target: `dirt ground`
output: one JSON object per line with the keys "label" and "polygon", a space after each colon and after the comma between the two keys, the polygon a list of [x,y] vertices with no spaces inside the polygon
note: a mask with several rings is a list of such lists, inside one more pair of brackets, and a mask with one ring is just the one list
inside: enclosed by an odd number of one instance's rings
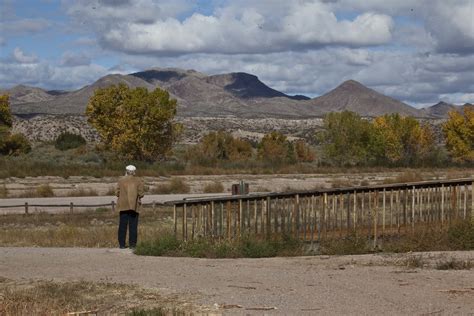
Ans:
{"label": "dirt ground", "polygon": [[[135,256],[130,250],[111,249],[59,248],[0,248],[0,277],[20,282],[28,280],[82,281],[125,283],[156,290],[165,297],[179,297],[181,306],[185,301],[198,310],[204,310],[211,314],[241,314],[248,315],[276,314],[297,315],[311,314],[395,315],[474,315],[474,274],[472,270],[438,270],[435,265],[444,260],[474,260],[474,251],[346,256],[324,256],[285,258],[247,259],[203,259]],[[423,263],[417,268],[411,268],[406,265],[410,262]]]}

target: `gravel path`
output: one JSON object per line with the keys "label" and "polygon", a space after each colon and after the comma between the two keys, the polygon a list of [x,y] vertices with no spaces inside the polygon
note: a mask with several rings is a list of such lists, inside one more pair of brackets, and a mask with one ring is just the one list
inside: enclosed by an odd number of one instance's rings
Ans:
{"label": "gravel path", "polygon": [[[423,257],[427,264],[424,268],[410,269],[403,266],[408,256],[420,256],[420,254],[392,255],[328,256],[256,259],[209,259],[150,257],[136,256],[128,250],[109,249],[59,248],[0,248],[0,276],[13,280],[40,279],[63,281],[77,280],[132,283],[148,288],[157,288],[165,295],[180,294],[190,299],[191,303],[207,306],[211,309],[219,307],[218,312],[241,314],[312,314],[405,315],[409,314],[422,315],[474,315],[474,272],[470,270],[453,270],[443,271],[434,269],[433,265],[441,259],[457,258],[461,260],[474,260],[474,252],[424,253]],[[261,308],[276,308],[262,312]]]}

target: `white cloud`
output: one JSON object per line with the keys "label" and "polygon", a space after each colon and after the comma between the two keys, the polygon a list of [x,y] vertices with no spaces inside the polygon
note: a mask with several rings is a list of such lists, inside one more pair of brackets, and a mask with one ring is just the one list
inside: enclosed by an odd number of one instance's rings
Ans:
{"label": "white cloud", "polygon": [[16,62],[24,64],[29,64],[36,63],[38,59],[36,55],[33,54],[29,55],[25,54],[19,47],[16,47],[13,52],[13,58]]}
{"label": "white cloud", "polygon": [[287,7],[287,10],[263,10],[271,6],[267,0],[263,4],[237,7],[233,6],[216,9],[212,16],[195,13],[182,20],[164,11],[162,6],[155,5],[147,10],[143,8],[147,2],[141,1],[129,6],[107,7],[100,10],[92,10],[81,2],[69,8],[68,12],[77,18],[90,21],[103,46],[117,51],[136,54],[158,54],[165,55],[195,53],[222,53],[229,54],[273,52],[314,48],[330,45],[337,45],[354,47],[386,44],[392,38],[393,20],[387,15],[368,12],[359,15],[352,20],[338,19],[329,6],[317,1],[299,1],[284,5],[280,3],[279,8]]}

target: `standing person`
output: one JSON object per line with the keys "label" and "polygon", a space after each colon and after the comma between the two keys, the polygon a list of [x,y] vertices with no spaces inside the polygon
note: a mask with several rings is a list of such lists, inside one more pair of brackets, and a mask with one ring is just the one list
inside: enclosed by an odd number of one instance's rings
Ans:
{"label": "standing person", "polygon": [[129,231],[129,248],[135,248],[137,243],[138,218],[139,216],[138,210],[141,203],[141,199],[144,195],[144,184],[143,180],[135,175],[136,171],[136,167],[132,165],[128,165],[126,168],[126,174],[118,182],[116,191],[118,199],[117,204],[117,208],[120,213],[118,233],[118,240],[120,249],[126,248],[125,241],[126,240],[127,226]]}

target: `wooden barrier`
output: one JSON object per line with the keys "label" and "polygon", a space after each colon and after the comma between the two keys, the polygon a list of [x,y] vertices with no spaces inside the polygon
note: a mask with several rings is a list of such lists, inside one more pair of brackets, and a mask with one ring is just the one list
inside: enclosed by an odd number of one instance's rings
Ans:
{"label": "wooden barrier", "polygon": [[412,183],[396,184],[278,193],[256,194],[236,196],[178,200],[164,203],[173,206],[174,232],[177,238],[188,240],[200,238],[235,240],[247,235],[252,235],[264,238],[287,235],[312,243],[327,238],[342,237],[356,233],[365,235],[372,240],[375,248],[380,238],[387,235],[414,232],[418,226],[446,226],[457,220],[474,220],[474,179],[460,179],[458,180],[430,181]]}

